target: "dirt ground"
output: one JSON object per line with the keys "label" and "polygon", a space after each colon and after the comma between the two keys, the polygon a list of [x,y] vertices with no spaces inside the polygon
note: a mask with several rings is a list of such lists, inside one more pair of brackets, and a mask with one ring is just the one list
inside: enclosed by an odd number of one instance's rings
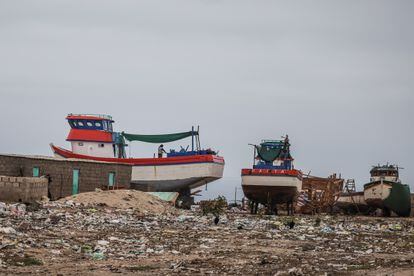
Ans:
{"label": "dirt ground", "polygon": [[119,209],[130,209],[147,214],[156,214],[175,213],[176,209],[170,204],[159,199],[147,193],[135,190],[115,190],[105,191],[97,190],[99,191],[82,193],[77,195],[64,198],[59,200],[58,202],[67,204],[73,202],[73,204],[80,204],[83,206],[104,206]]}
{"label": "dirt ground", "polygon": [[85,206],[67,200],[47,204],[35,208],[28,206],[27,212],[18,214],[0,213],[0,274],[19,275],[27,274],[48,275],[107,275],[121,273],[127,275],[198,275],[202,274],[225,275],[414,275],[414,218],[390,218],[322,216],[269,217],[229,212],[221,217],[218,224],[214,224],[214,218],[189,211],[165,212],[161,215],[132,208],[116,208],[101,204]]}

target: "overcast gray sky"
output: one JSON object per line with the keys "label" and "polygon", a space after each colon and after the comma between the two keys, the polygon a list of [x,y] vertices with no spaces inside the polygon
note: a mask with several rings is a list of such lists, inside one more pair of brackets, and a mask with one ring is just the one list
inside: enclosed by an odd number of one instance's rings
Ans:
{"label": "overcast gray sky", "polygon": [[[406,168],[401,173],[402,179],[414,189],[414,126],[414,30],[414,1],[264,1],[220,0],[188,1],[11,1],[0,0],[0,129],[0,152],[50,155],[49,142],[64,146],[68,128],[65,118],[67,113],[106,113],[114,116],[116,129],[137,133],[164,133],[187,130],[193,125],[201,125],[201,141],[204,146],[216,148],[226,159],[225,177],[220,181],[210,184],[203,197],[221,194],[231,196],[240,181],[240,168],[251,166],[252,150],[247,144],[290,134],[297,169],[324,177],[334,172],[342,173],[345,178],[355,178],[359,187],[368,181],[371,165],[388,161]],[[131,152],[136,156],[151,156],[157,145],[134,144]],[[166,146],[185,145],[186,141]]]}

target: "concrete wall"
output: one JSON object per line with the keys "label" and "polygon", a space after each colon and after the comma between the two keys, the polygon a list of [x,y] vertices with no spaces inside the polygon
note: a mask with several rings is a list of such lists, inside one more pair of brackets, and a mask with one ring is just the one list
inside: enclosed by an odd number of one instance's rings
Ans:
{"label": "concrete wall", "polygon": [[33,177],[33,167],[38,167],[41,175],[49,175],[48,196],[53,200],[72,195],[73,175],[73,169],[79,169],[79,193],[93,191],[97,188],[108,188],[109,174],[111,172],[115,173],[115,186],[118,188],[129,188],[131,177],[131,166],[127,165],[101,162],[97,162],[74,159],[63,159],[47,157],[12,155],[0,155],[0,175],[11,176],[15,176]]}
{"label": "concrete wall", "polygon": [[0,176],[0,201],[7,202],[20,202],[27,203],[39,200],[44,196],[48,196],[48,179],[41,177],[18,177]]}

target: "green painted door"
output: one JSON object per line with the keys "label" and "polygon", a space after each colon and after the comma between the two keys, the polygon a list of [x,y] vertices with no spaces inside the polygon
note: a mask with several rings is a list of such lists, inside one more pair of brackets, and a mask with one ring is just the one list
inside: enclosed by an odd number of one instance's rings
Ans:
{"label": "green painted door", "polygon": [[73,172],[73,180],[72,191],[72,195],[75,195],[79,193],[79,169],[74,169]]}
{"label": "green painted door", "polygon": [[33,167],[33,177],[39,177],[40,173],[39,167]]}
{"label": "green painted door", "polygon": [[115,173],[111,172],[110,174],[109,172],[109,183],[108,181],[109,187],[113,187],[115,183]]}

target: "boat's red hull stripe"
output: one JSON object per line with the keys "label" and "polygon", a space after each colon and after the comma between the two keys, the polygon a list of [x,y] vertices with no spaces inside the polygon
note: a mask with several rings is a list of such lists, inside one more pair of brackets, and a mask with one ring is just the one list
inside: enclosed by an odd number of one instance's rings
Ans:
{"label": "boat's red hull stripe", "polygon": [[269,176],[294,176],[301,177],[302,175],[302,173],[300,171],[296,170],[290,170],[262,169],[242,169],[241,176],[248,175]]}
{"label": "boat's red hull stripe", "polygon": [[97,130],[76,129],[71,129],[67,138],[67,141],[83,141],[96,142],[111,143],[113,142],[111,133]]}
{"label": "boat's red hull stripe", "polygon": [[65,158],[69,158],[84,159],[88,160],[108,162],[119,163],[141,166],[167,165],[191,164],[192,163],[213,163],[224,164],[224,158],[219,156],[211,155],[203,155],[187,156],[179,157],[157,158],[112,158],[96,157],[84,155],[76,154],[71,151],[57,147],[52,145],[52,148],[55,153]]}

